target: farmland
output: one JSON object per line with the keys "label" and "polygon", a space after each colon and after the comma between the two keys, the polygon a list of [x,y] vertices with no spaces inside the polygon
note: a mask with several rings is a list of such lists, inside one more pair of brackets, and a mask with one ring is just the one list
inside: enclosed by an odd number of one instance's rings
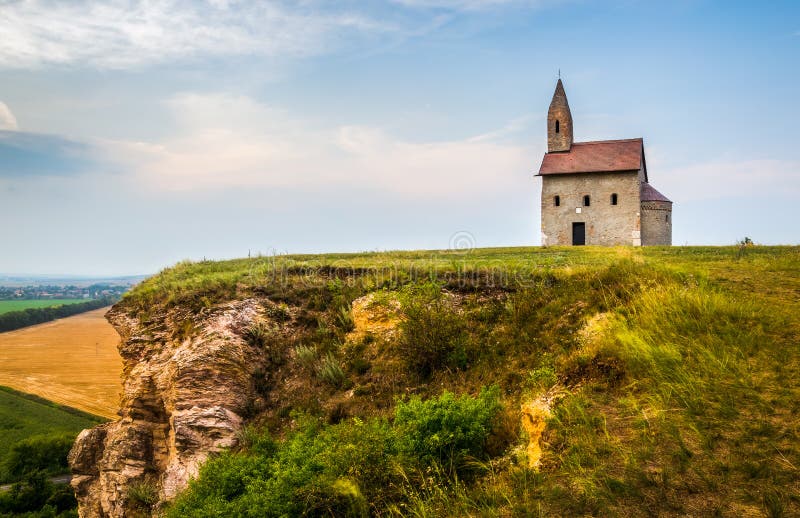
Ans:
{"label": "farmland", "polygon": [[40,396],[51,401],[108,418],[114,418],[119,398],[122,363],[116,347],[120,337],[104,317],[105,309],[100,309],[63,319],[0,334],[0,384]]}
{"label": "farmland", "polygon": [[40,308],[71,304],[80,302],[84,302],[84,299],[33,299],[31,300],[0,300],[0,315],[15,311],[20,311],[31,308]]}

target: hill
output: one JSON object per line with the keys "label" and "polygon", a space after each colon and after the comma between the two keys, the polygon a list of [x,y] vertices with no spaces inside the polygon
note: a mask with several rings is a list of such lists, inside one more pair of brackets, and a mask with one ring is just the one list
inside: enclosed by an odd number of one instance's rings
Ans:
{"label": "hill", "polygon": [[[291,256],[180,264],[140,284],[109,315],[122,336],[126,377],[121,420],[81,436],[73,451],[73,468],[82,481],[75,491],[82,506],[120,517],[130,510],[148,511],[160,500],[175,500],[166,510],[173,515],[418,515],[676,516],[681,515],[777,516],[800,514],[798,428],[800,356],[800,247],[588,248],[529,248]],[[97,467],[87,460],[101,454],[119,461]],[[121,479],[120,462],[129,468]]]}
{"label": "hill", "polygon": [[[0,482],[5,483],[21,479],[27,468],[19,465],[20,461],[34,461],[29,454],[32,448],[25,448],[32,444],[31,438],[40,445],[51,444],[58,454],[35,468],[45,469],[54,475],[68,472],[66,457],[70,444],[81,430],[94,426],[102,422],[101,418],[67,407],[58,405],[33,395],[22,393],[9,388],[0,386]],[[19,458],[21,451],[26,451],[26,458]]]}

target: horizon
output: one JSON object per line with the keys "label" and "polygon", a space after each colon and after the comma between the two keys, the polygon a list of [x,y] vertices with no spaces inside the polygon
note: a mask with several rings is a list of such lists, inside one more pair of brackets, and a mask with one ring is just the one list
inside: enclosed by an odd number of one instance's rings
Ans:
{"label": "horizon", "polygon": [[83,0],[10,3],[0,15],[0,218],[9,223],[0,228],[0,270],[9,276],[106,278],[151,275],[182,260],[229,259],[280,250],[290,254],[447,249],[463,238],[476,248],[539,246],[539,180],[534,177],[546,148],[546,112],[560,72],[573,115],[576,141],[643,138],[651,184],[674,202],[673,244],[720,247],[750,236],[757,244],[800,244],[792,210],[800,191],[800,149],[796,147],[800,69],[800,5],[786,1],[766,9],[744,2],[685,1],[664,5],[617,1],[606,2],[507,0],[398,0],[372,3],[276,2],[178,1],[167,7],[138,1],[127,6]]}

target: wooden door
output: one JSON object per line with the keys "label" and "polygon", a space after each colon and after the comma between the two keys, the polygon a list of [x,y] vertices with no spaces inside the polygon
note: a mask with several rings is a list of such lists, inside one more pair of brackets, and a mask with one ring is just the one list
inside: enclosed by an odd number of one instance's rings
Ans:
{"label": "wooden door", "polygon": [[572,222],[572,245],[585,245],[585,222]]}

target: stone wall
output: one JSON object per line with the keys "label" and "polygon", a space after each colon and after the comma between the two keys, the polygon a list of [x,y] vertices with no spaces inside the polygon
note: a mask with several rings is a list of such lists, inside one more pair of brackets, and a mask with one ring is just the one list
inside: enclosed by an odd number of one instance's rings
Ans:
{"label": "stone wall", "polygon": [[642,245],[672,245],[672,203],[663,201],[647,201],[641,203],[641,229]]}
{"label": "stone wall", "polygon": [[[572,245],[572,222],[586,222],[586,245],[640,245],[640,171],[614,173],[556,174],[542,176],[541,221],[542,245]],[[589,207],[583,207],[583,197],[586,193],[591,196],[591,203]],[[611,199],[612,192],[618,194],[618,205],[611,205]],[[556,195],[560,196],[560,206],[556,207],[553,200]],[[576,208],[580,208],[580,213],[576,213]]]}

